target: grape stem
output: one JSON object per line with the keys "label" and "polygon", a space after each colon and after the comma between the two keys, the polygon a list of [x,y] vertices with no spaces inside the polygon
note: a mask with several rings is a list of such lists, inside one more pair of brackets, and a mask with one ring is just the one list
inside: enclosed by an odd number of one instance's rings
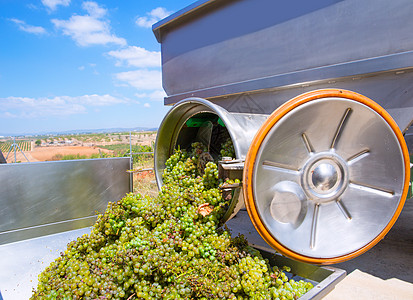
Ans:
{"label": "grape stem", "polygon": [[127,300],[131,300],[133,296],[134,298],[135,294],[134,292],[132,295],[127,298]]}
{"label": "grape stem", "polygon": [[194,271],[192,270],[187,271],[186,273],[182,273],[175,278],[177,278],[182,277],[180,276],[186,275]]}

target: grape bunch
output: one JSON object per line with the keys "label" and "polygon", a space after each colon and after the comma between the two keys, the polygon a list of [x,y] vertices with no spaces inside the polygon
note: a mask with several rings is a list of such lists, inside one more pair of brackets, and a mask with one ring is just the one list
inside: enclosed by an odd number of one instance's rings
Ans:
{"label": "grape bunch", "polygon": [[[197,143],[191,153],[179,149],[168,159],[163,176],[163,186],[157,197],[153,198],[136,194],[128,194],[117,203],[109,203],[106,211],[98,217],[89,235],[85,235],[68,244],[67,249],[39,275],[38,287],[33,292],[31,299],[232,299],[296,299],[312,288],[312,284],[302,281],[289,280],[285,272],[288,268],[281,269],[277,267],[272,268],[256,249],[250,247],[243,236],[232,238],[228,230],[220,225],[220,220],[228,204],[218,188],[222,183],[218,177],[217,165],[213,162],[208,162],[202,175],[197,170],[197,159],[205,149]],[[201,214],[201,208],[208,208]]]}
{"label": "grape bunch", "polygon": [[228,138],[222,145],[221,143],[221,148],[220,152],[221,158],[223,157],[227,157],[236,158],[235,151],[231,138]]}
{"label": "grape bunch", "polygon": [[218,169],[217,165],[213,162],[208,162],[204,170],[203,179],[203,184],[206,189],[212,189],[218,186],[219,182],[218,173]]}

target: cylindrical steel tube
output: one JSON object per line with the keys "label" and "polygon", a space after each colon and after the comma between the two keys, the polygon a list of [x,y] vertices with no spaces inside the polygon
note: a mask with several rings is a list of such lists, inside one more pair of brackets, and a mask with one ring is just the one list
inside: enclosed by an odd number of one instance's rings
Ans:
{"label": "cylindrical steel tube", "polygon": [[236,159],[244,160],[252,140],[255,134],[269,115],[238,113],[231,113],[219,106],[207,100],[199,98],[189,98],[179,102],[174,106],[171,109],[164,118],[159,128],[155,146],[155,170],[158,187],[162,187],[162,174],[165,167],[165,163],[176,147],[187,148],[194,140],[197,134],[197,129],[188,129],[185,125],[189,119],[197,116],[214,115],[221,119],[226,128],[234,146]]}

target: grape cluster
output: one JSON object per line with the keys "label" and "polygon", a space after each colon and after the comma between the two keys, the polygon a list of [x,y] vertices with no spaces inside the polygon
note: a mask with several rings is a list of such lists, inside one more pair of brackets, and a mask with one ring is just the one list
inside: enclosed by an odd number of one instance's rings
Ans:
{"label": "grape cluster", "polygon": [[204,170],[203,179],[203,184],[206,189],[213,189],[213,188],[218,186],[219,182],[218,177],[218,169],[217,165],[213,162],[208,162]]}
{"label": "grape cluster", "polygon": [[[188,153],[179,149],[167,160],[163,178],[164,185],[156,198],[135,194],[129,194],[118,202],[109,204],[105,213],[99,216],[89,235],[85,235],[68,244],[67,249],[39,275],[39,284],[30,299],[216,299],[296,299],[312,288],[311,284],[303,281],[296,282],[288,279],[285,270],[275,267],[271,269],[268,260],[263,259],[258,250],[250,247],[243,236],[232,238],[228,230],[221,227],[219,222],[228,204],[218,188],[220,183],[216,163],[208,162],[202,176],[196,169],[197,159],[205,149],[197,144],[192,152]],[[200,214],[200,207],[207,206],[210,210],[205,214]]]}
{"label": "grape cluster", "polygon": [[221,158],[223,157],[227,157],[236,158],[235,151],[231,138],[228,138],[222,145],[221,143],[221,148],[220,152]]}

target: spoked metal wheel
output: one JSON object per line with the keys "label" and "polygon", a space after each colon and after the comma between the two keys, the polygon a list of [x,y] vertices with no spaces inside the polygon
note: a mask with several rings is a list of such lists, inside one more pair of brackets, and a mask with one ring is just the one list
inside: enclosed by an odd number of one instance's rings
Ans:
{"label": "spoked metal wheel", "polygon": [[267,243],[282,253],[294,259],[310,263],[323,264],[337,263],[356,257],[374,246],[390,229],[396,220],[403,206],[409,185],[410,171],[409,155],[405,141],[399,128],[387,112],[373,101],[357,93],[341,90],[320,90],[303,94],[287,102],[273,113],[256,134],[246,158],[244,174],[244,195],[248,213],[257,230]]}

